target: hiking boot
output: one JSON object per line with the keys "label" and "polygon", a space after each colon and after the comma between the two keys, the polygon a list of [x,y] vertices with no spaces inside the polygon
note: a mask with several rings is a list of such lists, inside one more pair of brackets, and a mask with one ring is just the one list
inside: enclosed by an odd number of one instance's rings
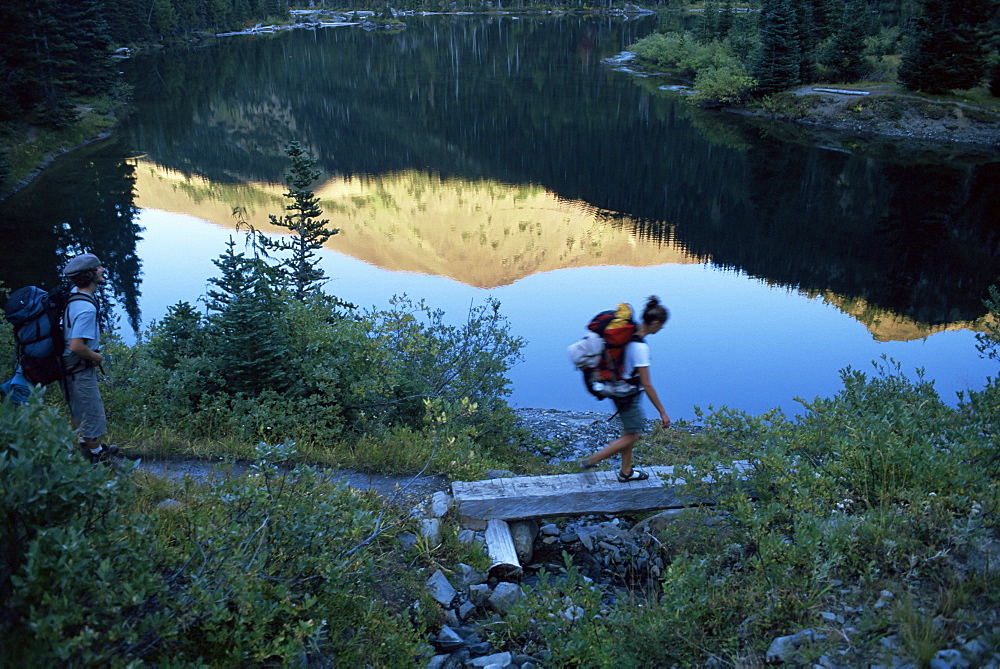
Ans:
{"label": "hiking boot", "polygon": [[102,450],[97,453],[92,453],[89,449],[85,448],[83,450],[85,457],[89,460],[91,464],[96,464],[101,463],[109,466],[112,457],[108,451],[102,448]]}
{"label": "hiking boot", "polygon": [[[118,446],[113,444],[103,444],[102,446],[103,450],[109,453],[114,456],[124,456],[124,454],[120,453],[120,450]],[[81,441],[80,440],[79,445],[82,451],[88,454],[90,450],[87,446],[85,442]]]}
{"label": "hiking boot", "polygon": [[85,455],[90,462],[95,465],[100,464],[117,469],[123,466],[126,461],[125,458],[113,452],[107,446],[103,446],[101,451],[95,454],[88,449],[85,450]]}

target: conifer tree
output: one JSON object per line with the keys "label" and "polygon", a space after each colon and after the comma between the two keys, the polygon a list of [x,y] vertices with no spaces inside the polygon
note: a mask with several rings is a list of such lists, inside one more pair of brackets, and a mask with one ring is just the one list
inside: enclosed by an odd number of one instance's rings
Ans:
{"label": "conifer tree", "polygon": [[715,2],[710,1],[706,2],[699,22],[698,31],[698,39],[703,42],[709,42],[716,38],[718,30],[718,24],[719,10]]}
{"label": "conifer tree", "polygon": [[208,310],[220,313],[224,312],[232,302],[241,296],[267,289],[267,277],[262,261],[256,258],[247,258],[244,253],[235,253],[236,242],[231,237],[226,244],[226,251],[213,262],[221,273],[220,277],[209,278],[209,283],[215,286],[207,291],[205,300]]}
{"label": "conifer tree", "polygon": [[844,0],[808,0],[804,4],[809,5],[814,42],[818,44],[833,34],[840,22],[844,6]]}
{"label": "conifer tree", "polygon": [[719,12],[716,28],[716,33],[719,39],[725,39],[731,30],[733,25],[733,6],[731,0],[725,0],[724,4]]}
{"label": "conifer tree", "polygon": [[318,263],[317,253],[329,238],[338,233],[339,229],[328,227],[329,219],[319,219],[323,212],[319,205],[319,200],[309,186],[321,175],[314,168],[316,161],[308,156],[297,142],[292,142],[285,151],[293,164],[284,177],[289,188],[285,196],[293,201],[285,207],[289,213],[281,217],[270,215],[269,219],[273,225],[290,230],[293,234],[292,239],[262,240],[264,248],[269,252],[290,252],[290,257],[281,261],[278,268],[290,282],[296,298],[301,300],[318,288],[326,278]]}
{"label": "conifer tree", "polygon": [[208,290],[206,302],[209,310],[215,312],[209,316],[209,352],[217,361],[219,374],[230,392],[248,396],[255,396],[265,389],[284,391],[290,386],[290,372],[283,363],[289,353],[287,338],[280,326],[281,304],[268,281],[268,275],[261,258],[248,258],[242,253],[235,253],[235,242],[230,238],[226,251],[214,263],[221,272],[221,276],[209,280],[216,288]]}
{"label": "conifer tree", "polygon": [[33,115],[34,119],[48,125],[59,127],[73,121],[72,96],[102,93],[111,82],[111,69],[107,58],[110,41],[99,3],[95,0],[27,0],[23,2],[0,2],[0,28],[4,36],[3,47],[0,51],[0,119],[22,120],[25,114]]}
{"label": "conifer tree", "polygon": [[205,333],[201,316],[190,303],[182,301],[167,308],[167,314],[159,324],[159,328],[149,345],[151,356],[167,369],[174,369],[182,360],[195,357],[204,352],[206,343]]}
{"label": "conifer tree", "polygon": [[907,36],[907,43],[898,73],[899,81],[909,89],[933,93],[942,93],[954,89],[967,89],[977,86],[986,75],[989,62],[990,37],[988,27],[991,19],[996,11],[996,0],[922,0],[921,11],[912,23]]}
{"label": "conifer tree", "polygon": [[796,12],[790,0],[764,0],[760,18],[761,24],[760,35],[761,45],[753,66],[753,76],[758,82],[757,93],[768,94],[788,88],[800,82],[800,64],[801,44],[796,23]]}
{"label": "conifer tree", "polygon": [[798,78],[800,82],[807,82],[815,79],[817,58],[816,52],[817,42],[815,32],[812,6],[807,2],[800,2],[792,5],[795,15],[795,25],[798,36],[798,61],[799,69]]}
{"label": "conifer tree", "polygon": [[845,3],[838,29],[833,33],[833,38],[823,53],[822,63],[830,69],[834,77],[842,81],[851,81],[859,79],[868,72],[869,67],[864,55],[864,41],[869,33],[868,9],[867,0],[849,0]]}

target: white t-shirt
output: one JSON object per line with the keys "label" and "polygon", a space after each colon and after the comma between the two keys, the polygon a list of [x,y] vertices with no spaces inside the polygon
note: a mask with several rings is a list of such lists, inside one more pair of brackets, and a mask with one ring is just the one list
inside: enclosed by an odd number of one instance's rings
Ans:
{"label": "white t-shirt", "polygon": [[[100,350],[100,329],[97,320],[98,313],[95,305],[87,299],[79,299],[70,301],[67,308],[64,334],[66,342],[64,356],[70,353],[69,346],[70,340],[76,338],[82,338],[90,349],[96,352]],[[72,293],[78,293],[78,289],[74,287]]]}
{"label": "white t-shirt", "polygon": [[649,346],[643,341],[633,341],[626,346],[623,372],[623,378],[627,379],[631,379],[637,376],[635,369],[639,367],[650,367],[651,357]]}

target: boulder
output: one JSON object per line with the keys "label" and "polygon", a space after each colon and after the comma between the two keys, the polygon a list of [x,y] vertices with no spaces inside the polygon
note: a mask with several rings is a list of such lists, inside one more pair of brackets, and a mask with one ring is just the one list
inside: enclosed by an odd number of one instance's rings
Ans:
{"label": "boulder", "polygon": [[793,662],[800,646],[813,642],[814,634],[811,629],[806,629],[795,634],[776,638],[769,647],[766,654],[766,661],[770,664],[781,664]]}
{"label": "boulder", "polygon": [[400,546],[403,551],[408,551],[416,545],[417,539],[416,535],[411,532],[402,532],[397,536],[397,540]]}
{"label": "boulder", "polygon": [[441,542],[441,524],[439,518],[424,518],[419,521],[419,531],[421,536],[427,539],[431,544],[436,545]]}
{"label": "boulder", "polygon": [[493,609],[502,614],[508,612],[513,606],[524,595],[519,585],[508,582],[499,582],[490,596],[488,602]]}
{"label": "boulder", "polygon": [[533,554],[534,542],[538,534],[538,523],[532,520],[517,520],[509,523],[511,536],[513,540],[516,553],[521,565],[531,561]]}
{"label": "boulder", "polygon": [[446,649],[454,649],[462,646],[466,643],[463,638],[449,626],[445,625],[435,639],[434,642],[439,648]]}
{"label": "boulder", "polygon": [[539,528],[539,532],[544,536],[559,536],[561,532],[557,525],[553,523],[548,523],[543,525]]}
{"label": "boulder", "polygon": [[485,607],[489,605],[489,600],[492,593],[490,587],[485,584],[481,584],[477,585],[469,586],[469,601],[477,607]]}
{"label": "boulder", "polygon": [[460,619],[464,621],[469,619],[474,613],[477,609],[477,606],[470,601],[467,601],[459,606],[457,613]]}
{"label": "boulder", "polygon": [[445,607],[449,606],[456,596],[457,592],[445,575],[442,570],[438,569],[428,580],[426,586],[432,597],[440,604]]}
{"label": "boulder", "polygon": [[446,515],[453,503],[453,497],[445,491],[437,491],[432,496],[428,512],[431,517],[440,518]]}
{"label": "boulder", "polygon": [[677,520],[679,516],[687,511],[687,509],[668,509],[646,519],[636,526],[635,531],[640,532],[648,532],[654,535],[658,535],[667,529]]}
{"label": "boulder", "polygon": [[486,669],[489,668],[505,669],[512,666],[512,655],[508,652],[503,652],[472,659],[467,662],[467,666]]}
{"label": "boulder", "polygon": [[454,577],[455,584],[458,589],[463,590],[471,586],[481,584],[486,582],[486,575],[468,565],[463,563],[458,563]]}

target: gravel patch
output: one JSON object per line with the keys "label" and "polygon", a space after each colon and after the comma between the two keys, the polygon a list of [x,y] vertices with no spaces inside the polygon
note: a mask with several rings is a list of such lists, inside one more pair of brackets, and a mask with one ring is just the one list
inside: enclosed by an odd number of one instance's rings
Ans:
{"label": "gravel patch", "polygon": [[554,464],[575,461],[595,452],[622,434],[620,423],[617,419],[609,420],[614,412],[584,412],[526,408],[514,410],[524,427],[530,431],[534,438],[533,443],[525,445]]}

